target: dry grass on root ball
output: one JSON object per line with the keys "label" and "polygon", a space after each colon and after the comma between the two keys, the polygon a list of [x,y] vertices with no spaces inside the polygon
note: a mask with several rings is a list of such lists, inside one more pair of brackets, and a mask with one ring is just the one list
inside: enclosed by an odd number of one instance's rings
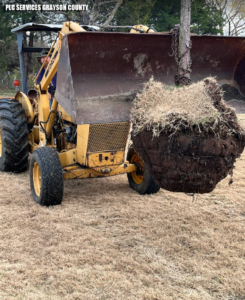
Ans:
{"label": "dry grass on root ball", "polygon": [[218,182],[232,172],[236,158],[240,156],[245,146],[245,133],[238,121],[235,111],[223,102],[223,93],[215,79],[211,77],[187,87],[178,88],[166,86],[151,79],[145,86],[143,92],[137,95],[131,113],[131,120],[133,124],[132,140],[135,148],[144,161],[155,180],[162,188],[175,192],[198,193],[207,193],[212,191]]}

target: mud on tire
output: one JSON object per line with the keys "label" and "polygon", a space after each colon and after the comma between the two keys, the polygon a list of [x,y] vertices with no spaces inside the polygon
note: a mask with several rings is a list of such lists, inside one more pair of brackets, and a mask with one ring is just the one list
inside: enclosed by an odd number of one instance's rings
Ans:
{"label": "mud on tire", "polygon": [[30,182],[33,199],[39,204],[43,206],[57,205],[61,204],[63,196],[63,173],[61,165],[58,154],[56,150],[48,147],[42,147],[35,150],[32,155],[30,163]]}
{"label": "mud on tire", "polygon": [[130,148],[128,152],[127,159],[130,162],[132,162],[134,156],[138,157],[142,162],[144,166],[143,168],[144,170],[142,176],[141,182],[136,182],[135,177],[136,174],[132,174],[136,172],[129,173],[127,174],[128,180],[130,187],[142,195],[145,194],[152,194],[156,193],[160,190],[160,186],[157,185],[154,179],[146,167],[143,161],[142,160],[135,151],[134,148]]}
{"label": "mud on tire", "polygon": [[0,171],[13,172],[17,173],[26,170],[28,162],[29,150],[28,136],[27,121],[21,104],[17,100],[11,99],[5,98],[7,99],[0,99]]}

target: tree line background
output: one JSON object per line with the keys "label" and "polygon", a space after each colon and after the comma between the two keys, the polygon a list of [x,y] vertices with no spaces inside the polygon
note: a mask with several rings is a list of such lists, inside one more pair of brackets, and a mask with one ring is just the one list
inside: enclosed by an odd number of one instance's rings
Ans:
{"label": "tree line background", "polygon": [[[5,90],[8,86],[12,87],[12,82],[14,77],[20,78],[19,73],[19,61],[17,49],[16,35],[11,33],[11,29],[23,24],[31,22],[46,24],[44,23],[59,24],[65,21],[74,21],[84,25],[91,25],[104,26],[101,30],[116,30],[112,28],[103,28],[108,25],[117,26],[121,26],[143,24],[154,27],[157,31],[164,32],[170,31],[175,25],[180,23],[180,8],[181,0],[69,0],[68,2],[63,0],[53,0],[52,4],[85,4],[89,6],[89,11],[50,12],[4,11],[3,6],[0,11],[0,88]],[[191,21],[191,32],[198,34],[227,35],[234,36],[245,35],[245,0],[192,0]],[[29,32],[24,35],[24,46],[34,46],[45,47],[49,46],[52,38],[51,33],[41,33]],[[36,58],[37,54],[26,53],[26,71],[31,82],[35,73],[40,67]],[[52,1],[40,0],[23,0],[15,3],[24,4],[51,4]],[[0,0],[2,5],[6,4],[6,0]]]}

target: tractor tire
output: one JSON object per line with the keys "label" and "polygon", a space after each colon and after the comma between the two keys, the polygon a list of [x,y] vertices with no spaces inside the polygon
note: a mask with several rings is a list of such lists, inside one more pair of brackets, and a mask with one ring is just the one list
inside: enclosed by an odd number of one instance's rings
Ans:
{"label": "tractor tire", "polygon": [[62,203],[64,185],[63,184],[63,173],[60,161],[58,154],[56,150],[49,147],[42,147],[35,150],[32,155],[30,162],[30,182],[32,194],[34,201],[39,204],[43,206],[49,206],[58,205]]}
{"label": "tractor tire", "polygon": [[0,171],[13,172],[18,173],[27,169],[29,152],[28,132],[27,125],[27,120],[25,116],[24,111],[21,104],[17,100],[11,99],[5,98],[7,99],[0,99]]}
{"label": "tractor tire", "polygon": [[137,172],[128,173],[127,175],[129,184],[130,187],[137,192],[142,195],[147,194],[152,194],[157,193],[160,189],[160,187],[156,184],[154,179],[146,167],[143,161],[139,155],[138,155],[134,149],[135,148],[130,148],[128,152],[127,159],[130,163],[135,163],[142,166],[143,170],[142,169],[141,174]]}

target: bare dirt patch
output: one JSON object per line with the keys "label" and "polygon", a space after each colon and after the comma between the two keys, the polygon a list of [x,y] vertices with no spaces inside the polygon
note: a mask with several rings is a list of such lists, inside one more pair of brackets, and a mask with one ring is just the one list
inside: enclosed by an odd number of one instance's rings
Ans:
{"label": "bare dirt patch", "polygon": [[212,193],[200,195],[195,199],[183,193],[173,193],[163,190],[153,195],[141,196],[129,188],[126,175],[108,178],[65,181],[65,190],[62,205],[48,208],[39,206],[32,201],[28,171],[22,174],[0,173],[0,299],[109,299],[158,299],[205,299],[240,300],[245,298],[245,199],[244,195],[245,185],[245,155],[237,160],[232,186],[228,186],[229,177],[220,182]]}

